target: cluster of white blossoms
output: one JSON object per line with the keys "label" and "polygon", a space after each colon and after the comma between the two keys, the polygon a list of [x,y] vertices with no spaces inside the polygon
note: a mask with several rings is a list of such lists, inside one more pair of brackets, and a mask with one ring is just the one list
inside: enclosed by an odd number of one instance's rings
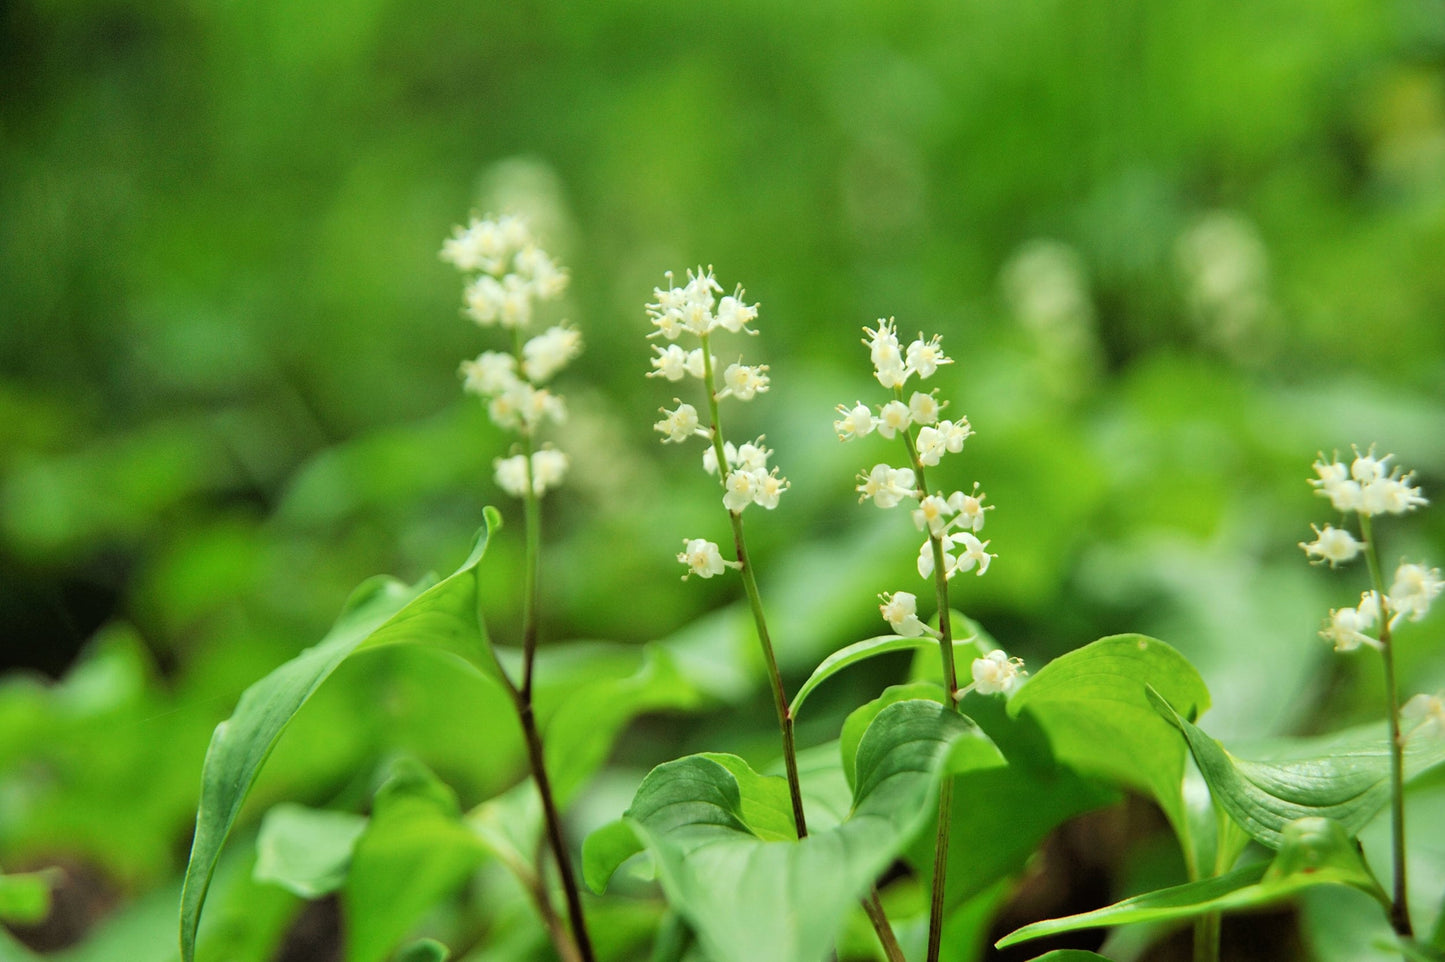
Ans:
{"label": "cluster of white blossoms", "polygon": [[[747,402],[770,389],[768,366],[743,364],[741,358],[720,371],[718,359],[711,351],[711,339],[715,332],[757,334],[749,325],[758,318],[758,305],[745,303],[741,286],[727,296],[711,270],[688,271],[685,284],[673,285],[674,274],[667,273],[668,286],[654,289],[653,302],[646,305],[646,313],[654,329],[648,336],[669,342],[655,345],[649,376],[675,383],[691,379],[702,380],[709,411],[717,412],[716,402],[729,398]],[[773,451],[763,446],[761,438],[739,445],[721,440],[715,424],[705,425],[696,406],[674,397],[672,408],[661,408],[662,418],[653,424],[665,443],[681,444],[698,437],[707,444],[702,457],[704,471],[719,478],[725,508],[735,516],[754,504],[769,510],[776,508],[790,483],[768,461]],[[687,575],[709,578],[738,563],[723,561],[716,545],[701,539],[685,539],[686,548],[677,559],[688,567]],[[696,338],[697,346],[675,343],[684,338]],[[719,466],[719,447],[725,463]]]}
{"label": "cluster of white blossoms", "polygon": [[[535,242],[521,218],[506,216],[494,219],[472,219],[466,227],[457,227],[443,245],[441,258],[471,276],[464,293],[464,313],[482,327],[499,326],[513,331],[514,351],[486,351],[459,366],[464,390],[485,400],[490,418],[501,428],[531,437],[545,422],[560,423],[567,417],[563,398],[543,385],[581,353],[581,334],[564,322],[523,341],[521,331],[531,325],[537,303],[556,299],[566,287],[567,275]],[[496,482],[508,494],[524,498],[529,490],[538,495],[562,483],[568,464],[565,453],[546,447],[530,455],[519,454],[494,460]]]}
{"label": "cluster of white blossoms", "polygon": [[[1382,648],[1379,631],[1384,620],[1392,631],[1401,620],[1420,621],[1427,613],[1432,603],[1445,589],[1439,569],[1405,561],[1397,567],[1391,585],[1383,598],[1374,590],[1364,592],[1356,606],[1332,609],[1320,635],[1339,651],[1351,651],[1363,646]],[[1359,515],[1363,526],[1376,514],[1405,514],[1428,502],[1411,482],[1414,472],[1402,473],[1398,467],[1387,467],[1392,455],[1375,457],[1373,447],[1362,454],[1356,447],[1354,460],[1347,465],[1334,458],[1326,462],[1323,455],[1312,465],[1317,476],[1308,482],[1340,512]],[[1322,527],[1312,524],[1315,540],[1298,544],[1312,561],[1333,567],[1353,560],[1372,546],[1356,538],[1352,531],[1326,524]]]}
{"label": "cluster of white blossoms", "polygon": [[[973,431],[966,417],[950,420],[939,417],[946,404],[938,400],[936,391],[913,391],[905,401],[903,388],[912,377],[925,380],[953,361],[943,353],[940,336],[925,338],[921,333],[905,349],[900,342],[893,319],[879,320],[876,328],[864,328],[876,379],[895,393],[895,398],[874,409],[860,401],[838,406],[834,428],[841,441],[849,441],[876,432],[887,440],[901,437],[920,467],[936,467],[947,453],[960,453]],[[918,569],[922,578],[932,577],[935,562],[931,539],[938,538],[942,545],[946,577],[973,570],[982,576],[995,556],[986,550],[988,543],[975,536],[983,528],[985,512],[993,507],[982,504],[985,497],[976,483],[972,491],[930,494],[920,488],[916,469],[879,463],[857,477],[860,502],[870,500],[882,509],[893,508],[909,499],[918,505],[911,513],[916,526],[929,534],[919,551]]]}
{"label": "cluster of white blossoms", "polygon": [[1427,503],[1417,486],[1412,486],[1413,471],[1402,475],[1398,467],[1387,469],[1387,464],[1393,455],[1375,458],[1373,446],[1363,454],[1356,447],[1354,460],[1347,466],[1335,456],[1327,463],[1322,454],[1313,466],[1318,478],[1309,479],[1318,494],[1328,498],[1337,511],[1370,516],[1381,514],[1405,514]]}

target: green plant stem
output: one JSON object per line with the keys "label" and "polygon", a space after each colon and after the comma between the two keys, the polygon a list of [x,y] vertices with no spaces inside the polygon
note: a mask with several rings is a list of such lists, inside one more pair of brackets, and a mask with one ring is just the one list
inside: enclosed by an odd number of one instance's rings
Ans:
{"label": "green plant stem", "polygon": [[556,861],[566,900],[573,939],[582,962],[594,962],[595,958],[581,903],[580,890],[571,862],[561,822],[545,767],[542,743],[531,704],[518,701],[518,710],[528,751],[529,760],[542,804],[549,841]]}
{"label": "green plant stem", "polygon": [[1404,938],[1414,937],[1409,915],[1407,892],[1404,797],[1403,745],[1399,724],[1399,703],[1389,608],[1370,516],[1362,513],[1359,517],[1366,558],[1378,603],[1380,624],[1379,639],[1385,675],[1388,729],[1390,746],[1392,867],[1393,891],[1390,916],[1393,929]]}
{"label": "green plant stem", "polygon": [[1221,917],[1220,913],[1210,913],[1195,920],[1193,930],[1193,962],[1218,962],[1220,949]]}
{"label": "green plant stem", "polygon": [[880,898],[876,885],[861,905],[879,937],[882,947],[889,962],[905,962],[905,957],[888,920]]}
{"label": "green plant stem", "polygon": [[[729,511],[737,560],[769,676],[783,747],[783,754],[796,833],[800,840],[807,837],[808,832],[797,765],[793,717],[771,639],[752,563],[748,554],[741,515]],[[710,441],[716,460],[719,479],[725,490],[728,467],[719,412],[714,369],[708,334],[699,336],[704,368],[704,381],[710,420]],[[875,890],[861,903],[890,962],[904,962],[903,955]]]}
{"label": "green plant stem", "polygon": [[524,497],[525,545],[523,606],[523,665],[520,692],[527,703],[531,703],[534,664],[537,645],[539,615],[538,582],[540,547],[540,497],[535,493],[532,471],[533,440],[530,433],[524,433],[524,454],[526,458],[526,492]]}
{"label": "green plant stem", "polygon": [[[946,773],[941,784],[935,840],[934,867],[930,906],[930,916],[926,959],[930,962],[938,962],[944,921],[946,875],[951,832],[951,814],[953,791],[953,778]],[[939,642],[949,706],[956,712],[962,714],[953,645],[947,572],[945,566],[942,536],[932,531],[930,526],[928,536],[934,563],[934,582],[939,621]],[[903,439],[914,468],[920,499],[927,496],[925,468],[919,456],[911,429],[903,433]],[[895,394],[901,401],[903,392],[899,387]]]}

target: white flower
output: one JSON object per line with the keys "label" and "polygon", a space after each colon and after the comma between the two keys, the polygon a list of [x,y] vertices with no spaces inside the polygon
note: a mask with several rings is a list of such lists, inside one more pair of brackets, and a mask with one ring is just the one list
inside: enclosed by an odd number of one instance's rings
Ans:
{"label": "white flower", "polygon": [[840,404],[836,409],[841,418],[834,421],[834,428],[840,439],[845,441],[853,438],[866,436],[874,429],[875,424],[870,407],[857,401],[852,408]]}
{"label": "white flower", "polygon": [[741,300],[744,291],[739,287],[735,294],[723,297],[717,305],[716,316],[718,325],[733,333],[744,331],[753,333],[746,325],[758,317],[758,304],[748,305]]}
{"label": "white flower", "polygon": [[911,395],[908,405],[913,423],[920,425],[927,425],[936,423],[942,406],[938,401],[934,393],[915,392]]}
{"label": "white flower", "polygon": [[920,429],[915,441],[919,462],[926,466],[935,466],[939,464],[947,449],[945,440],[938,427],[928,424]]}
{"label": "white flower", "polygon": [[991,561],[996,555],[985,552],[990,542],[981,541],[969,532],[960,532],[948,536],[949,542],[955,547],[961,546],[964,550],[959,557],[955,573],[971,571],[977,565],[977,576],[985,574]]}
{"label": "white flower", "polygon": [[503,391],[492,398],[488,406],[489,416],[497,425],[510,430],[532,431],[547,419],[560,423],[565,420],[566,411],[563,399],[544,388],[535,388],[528,382],[518,379],[505,387]]}
{"label": "white flower", "polygon": [[1392,585],[1388,593],[1388,605],[1392,612],[1392,621],[1397,618],[1407,618],[1412,621],[1420,621],[1428,611],[1433,600],[1440,595],[1445,585],[1441,580],[1439,568],[1426,568],[1421,564],[1405,563],[1398,566]]}
{"label": "white flower", "polygon": [[902,591],[878,596],[881,600],[880,611],[882,616],[892,627],[895,633],[904,637],[919,637],[927,630],[916,614],[916,595]]}
{"label": "white flower", "polygon": [[870,354],[875,370],[875,376],[883,387],[890,388],[901,387],[908,375],[892,318],[885,320],[880,318],[877,329],[864,328],[864,332],[870,336],[863,343],[870,348]]}
{"label": "white flower", "polygon": [[[705,377],[706,367],[704,352],[701,348],[697,348],[687,353],[685,365],[686,373],[701,380]],[[707,360],[711,361],[711,366],[716,369],[716,357],[709,355]]]}
{"label": "white flower", "polygon": [[1355,447],[1355,457],[1348,468],[1336,459],[1325,463],[1322,455],[1313,465],[1318,477],[1309,481],[1318,493],[1329,498],[1334,508],[1342,512],[1356,511],[1363,515],[1404,514],[1428,503],[1417,486],[1412,485],[1413,471],[1402,475],[1399,467],[1387,468],[1393,454],[1375,458],[1373,446],[1363,454]]}
{"label": "white flower", "polygon": [[[464,272],[474,272],[499,273],[514,244],[517,228],[513,225],[521,223],[515,218],[503,218],[504,224],[490,219],[484,220],[473,218],[465,229],[459,226],[454,228],[452,236],[444,242],[440,255],[443,260],[451,263]],[[520,229],[525,235],[525,225]]]}
{"label": "white flower", "polygon": [[791,486],[786,478],[780,476],[776,467],[769,473],[755,470],[754,475],[756,483],[756,489],[754,495],[754,502],[767,510],[775,509],[778,505],[781,493]]}
{"label": "white flower", "polygon": [[722,293],[722,288],[715,278],[711,266],[705,272],[700,265],[696,271],[688,270],[688,283],[683,287],[688,304],[701,306],[710,312],[715,302],[714,295]]}
{"label": "white flower", "polygon": [[528,465],[526,456],[519,454],[506,458],[499,458],[494,460],[495,479],[504,492],[514,497],[522,498],[526,494],[528,482]]}
{"label": "white flower", "polygon": [[581,350],[581,338],[578,330],[562,325],[558,325],[527,341],[523,347],[523,371],[533,383],[545,382],[577,356]]}
{"label": "white flower", "polygon": [[683,581],[694,574],[706,579],[722,573],[727,567],[740,568],[741,564],[737,562],[728,562],[723,559],[716,543],[703,539],[684,539],[685,550],[677,555],[677,560],[690,568],[682,577]]}
{"label": "white flower", "polygon": [[984,657],[972,661],[972,674],[975,690],[981,694],[1011,694],[1021,686],[1028,673],[1023,668],[1023,661],[1019,658],[1010,658],[1001,650],[996,649]]}
{"label": "white flower", "polygon": [[565,290],[569,276],[543,251],[534,244],[527,244],[515,255],[514,266],[519,276],[529,282],[533,293],[540,300],[550,300],[558,296]]}
{"label": "white flower", "polygon": [[920,532],[926,528],[935,534],[942,533],[947,527],[949,518],[954,512],[948,501],[937,495],[931,495],[919,501],[919,507],[912,512],[912,520]]}
{"label": "white flower", "polygon": [[533,453],[531,461],[533,485],[535,493],[540,495],[552,488],[558,487],[563,481],[570,461],[563,452],[550,448],[543,448]]}
{"label": "white flower", "polygon": [[688,363],[689,354],[676,344],[669,344],[665,347],[654,346],[653,350],[657,352],[657,356],[651,359],[651,365],[654,370],[647,373],[647,377],[662,377],[674,382],[682,380],[688,373]]}
{"label": "white flower", "polygon": [[731,395],[742,401],[749,401],[758,393],[766,392],[769,385],[769,379],[765,372],[769,369],[766,365],[751,366],[735,363],[728,366],[723,377],[726,387],[717,394],[719,398]]}
{"label": "white flower", "polygon": [[887,439],[893,439],[898,432],[906,432],[911,424],[911,412],[909,406],[898,400],[892,400],[881,407],[876,425],[880,435]]}
{"label": "white flower", "polygon": [[693,406],[674,399],[679,404],[675,410],[659,409],[667,416],[654,424],[654,429],[664,434],[663,443],[680,443],[695,435],[700,434],[698,414]]}
{"label": "white flower", "polygon": [[[716,450],[713,445],[708,445],[703,454],[703,467],[707,474],[717,474],[718,467]],[[737,448],[730,442],[724,442],[724,456],[730,468],[737,464]]]}
{"label": "white flower", "polygon": [[860,502],[871,497],[879,508],[893,508],[904,498],[916,496],[914,470],[907,468],[894,468],[881,463],[874,466],[868,475],[858,475],[859,484],[855,489],[861,493]]}
{"label": "white flower", "polygon": [[1363,548],[1363,543],[1356,540],[1349,530],[1337,529],[1328,523],[1322,529],[1312,524],[1316,537],[1312,543],[1300,542],[1299,546],[1311,557],[1317,557],[1320,563],[1327,563],[1332,567],[1353,560]]}
{"label": "white flower", "polygon": [[1424,738],[1438,738],[1445,734],[1445,692],[1432,695],[1421,693],[1410,698],[1400,709],[1402,737],[1407,738],[1418,736]]}
{"label": "white flower", "polygon": [[986,495],[979,490],[979,484],[975,482],[972,493],[966,494],[961,491],[956,491],[949,496],[948,503],[957,515],[954,523],[959,527],[977,533],[984,525],[984,512],[993,509],[993,505],[982,505]]}
{"label": "white flower", "polygon": [[942,441],[948,452],[953,453],[960,453],[964,446],[965,441],[974,433],[966,417],[961,417],[956,421],[944,420],[939,422],[937,426]]}
{"label": "white flower", "polygon": [[[990,542],[980,541],[970,532],[959,532],[942,536],[942,543],[945,578],[950,579],[960,572],[966,573],[976,567],[978,576],[984,575],[995,555],[985,551]],[[920,549],[917,566],[920,576],[926,579],[933,577],[935,569],[932,544],[931,540],[924,542]],[[963,547],[963,553],[957,555],[954,550]]]}
{"label": "white flower", "polygon": [[940,365],[949,364],[953,362],[941,352],[941,337],[936,335],[926,342],[920,332],[919,337],[910,344],[907,350],[906,359],[907,370],[911,373],[917,373],[919,377],[925,379],[932,376]]}
{"label": "white flower", "polygon": [[463,361],[460,366],[460,372],[464,378],[463,388],[466,392],[486,397],[498,395],[510,389],[518,381],[515,356],[501,352],[487,351],[478,356],[475,360]]}
{"label": "white flower", "polygon": [[1350,479],[1347,466],[1337,461],[1325,462],[1322,453],[1320,459],[1314,462],[1313,467],[1318,477],[1309,481],[1318,494],[1329,498],[1336,511],[1345,512],[1356,510],[1360,505],[1361,491],[1359,483]]}
{"label": "white flower", "polygon": [[1372,592],[1366,592],[1357,608],[1331,609],[1326,625],[1319,633],[1322,638],[1333,643],[1335,650],[1343,652],[1355,650],[1363,644],[1379,648],[1380,641],[1364,633],[1373,628],[1378,618],[1378,603]]}
{"label": "white flower", "polygon": [[758,477],[754,472],[742,470],[732,470],[725,479],[725,491],[723,502],[726,508],[735,515],[741,513],[749,504],[753,503],[759,488]]}
{"label": "white flower", "polygon": [[729,455],[730,463],[745,470],[756,472],[766,472],[768,466],[767,462],[772,450],[762,445],[763,437],[759,436],[754,442],[746,442],[736,448],[736,455]]}

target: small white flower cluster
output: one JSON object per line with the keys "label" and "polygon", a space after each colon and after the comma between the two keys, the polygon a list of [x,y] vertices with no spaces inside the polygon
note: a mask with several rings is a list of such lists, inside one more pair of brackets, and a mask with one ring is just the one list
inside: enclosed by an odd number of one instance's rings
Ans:
{"label": "small white flower cluster", "polygon": [[[567,274],[537,245],[521,218],[506,216],[495,219],[472,219],[466,227],[457,227],[443,245],[440,257],[473,277],[466,287],[464,313],[482,327],[496,325],[520,331],[532,322],[536,302],[556,299],[566,287]],[[460,365],[464,391],[485,400],[491,420],[503,429],[531,436],[546,422],[561,423],[567,415],[563,399],[543,385],[582,352],[580,332],[564,323],[550,328],[523,342],[517,334],[517,352],[486,351]],[[529,459],[524,453],[494,460],[496,482],[507,493],[524,498],[529,488],[538,495],[562,483],[568,464],[565,453],[549,448],[535,451]]]}
{"label": "small white flower cluster", "polygon": [[[834,428],[840,440],[849,441],[875,432],[889,440],[901,436],[921,467],[937,466],[946,453],[960,453],[973,431],[966,417],[950,420],[939,419],[946,402],[940,402],[935,391],[913,391],[905,402],[902,388],[910,378],[927,379],[952,360],[942,352],[940,335],[926,338],[921,334],[904,349],[898,338],[894,320],[879,320],[877,327],[863,329],[878,383],[893,389],[896,396],[875,410],[862,402],[838,406]],[[983,504],[984,496],[976,483],[972,491],[930,495],[920,488],[916,469],[879,463],[857,478],[860,501],[872,500],[879,508],[893,508],[909,498],[918,504],[911,512],[915,525],[930,536],[921,547],[918,562],[919,575],[927,580],[934,572],[933,537],[942,541],[946,577],[973,570],[982,576],[995,556],[985,550],[989,544],[975,536],[983,528],[985,512],[993,507]],[[907,592],[899,592],[890,597],[913,598]],[[885,618],[899,631],[898,624],[885,612]]]}
{"label": "small white flower cluster", "polygon": [[[725,297],[711,269],[688,270],[686,283],[674,285],[671,271],[666,275],[668,286],[653,289],[653,302],[646,305],[646,314],[655,329],[647,336],[666,339],[666,345],[654,345],[649,376],[677,383],[692,377],[705,383],[709,409],[716,413],[716,402],[728,398],[747,402],[770,389],[769,366],[744,364],[741,359],[723,369],[718,383],[719,363],[711,348],[711,336],[720,329],[730,333],[757,334],[749,325],[758,318],[758,305],[745,303],[741,286]],[[772,451],[762,445],[763,438],[736,446],[717,437],[717,424],[704,426],[697,407],[674,397],[674,408],[661,408],[662,418],[653,424],[665,443],[683,443],[696,436],[707,443],[702,459],[705,472],[718,477],[723,490],[723,504],[732,515],[739,515],[751,504],[771,510],[777,507],[790,482],[767,464]],[[708,578],[740,564],[723,561],[715,544],[702,539],[687,539],[678,560],[689,567],[688,574]],[[698,339],[698,347],[687,348],[675,342],[687,334]],[[725,463],[719,466],[719,447]]]}
{"label": "small white flower cluster", "polygon": [[[654,289],[654,302],[646,306],[648,317],[657,329],[649,337],[661,336],[671,342],[686,332],[703,338],[719,327],[733,333],[757,333],[746,326],[758,316],[757,304],[749,305],[742,300],[743,289],[739,286],[733,295],[716,298],[722,291],[710,268],[704,271],[700,266],[696,272],[688,270],[686,284]],[[669,271],[666,275],[670,285],[674,275]]]}
{"label": "small white flower cluster", "polygon": [[1022,659],[1016,657],[1010,658],[1004,651],[995,649],[983,657],[974,659],[971,666],[974,690],[981,694],[1000,694],[1011,695],[1022,685],[1028,675]]}
{"label": "small white flower cluster", "polygon": [[1411,484],[1413,472],[1401,474],[1398,466],[1387,471],[1387,462],[1394,456],[1375,457],[1373,446],[1362,455],[1355,447],[1355,459],[1347,466],[1336,457],[1325,463],[1323,453],[1313,466],[1318,477],[1309,481],[1319,495],[1329,498],[1334,508],[1343,513],[1353,512],[1367,516],[1382,514],[1403,514],[1427,503],[1419,488]]}
{"label": "small white flower cluster", "polygon": [[467,274],[476,274],[465,290],[465,313],[481,326],[526,327],[531,322],[535,302],[555,299],[565,290],[569,276],[534,242],[524,221],[513,215],[494,219],[472,219],[467,226],[455,228],[452,236],[444,242],[440,257]]}
{"label": "small white flower cluster", "polygon": [[[1337,651],[1351,651],[1363,646],[1382,647],[1378,631],[1384,611],[1391,631],[1402,620],[1419,621],[1426,615],[1434,599],[1445,589],[1439,569],[1405,561],[1397,567],[1391,586],[1382,599],[1376,591],[1364,591],[1357,606],[1332,609],[1320,635],[1332,643]],[[1320,495],[1328,498],[1338,511],[1358,514],[1366,527],[1369,519],[1378,514],[1405,514],[1428,502],[1412,482],[1413,472],[1401,474],[1400,469],[1387,467],[1392,455],[1375,458],[1373,446],[1363,454],[1356,447],[1354,460],[1347,466],[1334,457],[1327,463],[1322,456],[1312,465],[1317,477],[1308,480]],[[1312,562],[1338,566],[1373,548],[1349,531],[1326,524],[1322,527],[1311,525],[1316,539],[1298,543]]]}

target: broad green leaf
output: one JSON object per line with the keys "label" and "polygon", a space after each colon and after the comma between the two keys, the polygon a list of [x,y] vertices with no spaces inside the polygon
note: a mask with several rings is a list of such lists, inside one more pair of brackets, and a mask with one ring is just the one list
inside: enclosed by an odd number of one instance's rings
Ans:
{"label": "broad green leaf", "polygon": [[[882,635],[851,644],[826,657],[798,690],[791,703],[790,709],[795,718],[808,695],[825,681],[840,671],[873,657],[899,651],[938,647],[938,640],[930,636],[906,637],[895,635]],[[955,650],[961,646],[972,647],[974,641],[971,637],[954,641]]]}
{"label": "broad green leaf", "polygon": [[667,709],[682,710],[697,707],[704,696],[680,672],[671,653],[658,644],[646,645],[641,666],[625,677],[603,679],[573,687],[572,692],[545,722],[543,737],[545,757],[557,804],[564,809],[579,790],[605,761],[622,729],[639,714]]}
{"label": "broad green leaf", "polygon": [[[1237,759],[1218,742],[1178,713],[1166,698],[1151,690],[1150,697],[1158,712],[1181,732],[1215,799],[1250,836],[1269,848],[1278,848],[1286,826],[1298,818],[1317,815],[1335,820],[1350,837],[1356,835],[1389,800],[1390,756],[1384,724],[1368,725],[1316,739],[1294,740],[1283,754],[1290,757],[1267,761]],[[1445,761],[1445,739],[1417,738],[1406,742],[1405,756],[1407,778]]]}
{"label": "broad green leaf", "polygon": [[303,898],[313,899],[341,888],[349,867],[354,843],[366,828],[367,818],[356,813],[313,809],[298,804],[284,803],[275,806],[264,815],[257,841],[257,858],[254,875],[257,881],[275,883]]}
{"label": "broad green leaf", "polygon": [[995,943],[1000,948],[1042,937],[1083,929],[1145,922],[1189,919],[1207,914],[1264,907],[1286,899],[1306,889],[1320,885],[1345,885],[1369,893],[1386,905],[1390,901],[1366,867],[1355,843],[1336,822],[1320,817],[1308,817],[1292,823],[1285,832],[1274,860],[1244,866],[1228,873],[1132,897],[1105,908],[1060,919],[1045,920],[1022,927]]}
{"label": "broad green leaf", "polygon": [[394,958],[394,962],[447,962],[451,955],[450,951],[444,944],[432,939],[422,939],[409,944],[398,951]]}
{"label": "broad green leaf", "polygon": [[43,921],[49,914],[51,906],[52,871],[41,870],[34,872],[0,875],[0,921],[21,924],[35,924]]}
{"label": "broad green leaf", "polygon": [[624,818],[607,824],[589,834],[584,841],[582,849],[582,871],[585,882],[591,890],[599,894],[604,893],[611,878],[623,862],[644,850],[645,846],[630,822]]}
{"label": "broad green leaf", "polygon": [[1030,962],[1110,962],[1109,958],[1090,951],[1074,949],[1064,949],[1051,951],[1035,958]]}
{"label": "broad green leaf", "polygon": [[[1045,837],[1067,819],[1117,801],[1118,791],[1057,764],[1050,755],[1047,740],[1030,714],[1009,718],[1001,697],[974,695],[964,702],[972,718],[999,749],[1009,764],[969,770],[955,777],[952,806],[952,840],[949,851],[946,893],[949,906],[958,905],[1023,870]],[[925,832],[910,846],[909,859],[925,885],[931,885],[933,866],[933,838]]]}
{"label": "broad green leaf", "polygon": [[398,763],[391,778],[376,793],[371,820],[356,843],[343,893],[347,924],[346,962],[378,962],[386,958],[417,922],[438,900],[452,893],[486,856],[488,849],[463,821],[455,794],[418,763],[407,760]]}
{"label": "broad green leaf", "polygon": [[1038,671],[1008,702],[1009,715],[1031,712],[1046,732],[1057,759],[1085,774],[1103,776],[1149,793],[1160,806],[1181,840],[1190,838],[1182,787],[1186,751],[1170,724],[1159,717],[1146,695],[1149,684],[1194,718],[1207,709],[1210,695],[1199,675],[1184,657],[1161,641],[1138,635],[1120,635],[1104,638],[1057,658]]}
{"label": "broad green leaf", "polygon": [[[757,775],[749,773],[740,781],[741,759],[722,764],[713,756],[690,756],[656,767],[641,784],[626,819],[657,860],[659,879],[673,907],[691,921],[707,953],[721,962],[775,957],[804,962],[824,958],[840,921],[928,816],[929,802],[959,739],[987,740],[959,716],[934,702],[913,700],[890,705],[879,713],[858,747],[853,812],[842,824],[798,840],[763,840],[746,820],[756,803],[743,801],[744,786],[757,791]],[[762,803],[769,813],[776,808],[778,792],[773,788]],[[594,878],[607,874],[595,859],[590,873]]]}
{"label": "broad green leaf", "polygon": [[461,656],[465,663],[486,676],[498,672],[478,618],[476,568],[501,517],[490,507],[485,512],[486,526],[480,531],[469,557],[455,573],[438,583],[407,587],[389,578],[374,578],[357,589],[335,626],[322,641],[273,671],[244,692],[231,718],[217,726],[205,758],[196,827],[182,893],[180,920],[180,940],[183,962],[195,959],[197,929],[208,886],[224,842],[256,777],[287,725],[309,698],[348,656],[364,648],[403,643],[432,645]]}
{"label": "broad green leaf", "polygon": [[854,787],[856,780],[856,762],[857,748],[869,727],[883,709],[892,704],[908,700],[925,700],[943,704],[948,696],[941,685],[930,682],[914,682],[908,684],[889,686],[880,695],[851,712],[846,718],[840,731],[839,746],[843,768],[850,790]]}

